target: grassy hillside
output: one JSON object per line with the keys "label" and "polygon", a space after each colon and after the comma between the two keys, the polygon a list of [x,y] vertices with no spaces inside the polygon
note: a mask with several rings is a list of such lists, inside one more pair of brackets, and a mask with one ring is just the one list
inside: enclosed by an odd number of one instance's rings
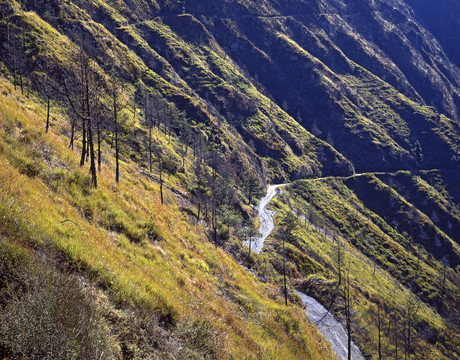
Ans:
{"label": "grassy hillside", "polygon": [[[44,134],[44,109],[42,105],[15,92],[10,84],[1,79],[0,109],[1,245],[1,304],[0,349],[2,356],[37,358],[67,358],[58,351],[74,353],[77,358],[88,358],[88,352],[95,351],[103,358],[169,358],[191,359],[258,358],[275,359],[333,358],[331,352],[298,306],[283,307],[280,291],[271,285],[261,283],[220,248],[214,246],[207,240],[205,223],[195,223],[184,210],[189,204],[189,200],[165,189],[166,204],[161,205],[159,197],[159,185],[142,174],[137,164],[130,161],[123,162],[123,177],[119,185],[113,182],[113,152],[107,147],[97,190],[91,188],[90,178],[86,170],[79,167],[75,153],[67,148],[67,121],[57,113],[53,114],[54,127],[52,133]],[[37,343],[37,339],[48,337],[49,343]],[[166,142],[165,136],[158,133],[157,138]],[[71,314],[82,315],[79,319],[71,318]]]}
{"label": "grassy hillside", "polygon": [[[458,359],[459,338],[460,190],[460,75],[457,52],[445,34],[458,32],[450,18],[441,26],[430,22],[419,1],[371,0],[340,2],[329,0],[250,1],[4,0],[0,2],[0,220],[0,309],[8,320],[0,325],[0,358],[88,358],[88,352],[102,358],[249,359],[332,359],[331,350],[307,321],[298,298],[290,291],[290,306],[283,306],[283,257],[286,253],[290,290],[296,287],[318,298],[344,320],[344,283],[350,279],[352,302],[353,335],[368,358],[378,358],[379,329],[382,357]],[[250,255],[242,243],[257,225],[255,206],[267,183],[291,183],[274,203],[279,215],[277,226],[261,255]],[[286,213],[299,216],[286,248],[282,249]],[[458,8],[448,3],[432,9],[434,19]],[[51,342],[34,340],[34,334],[53,334]],[[76,310],[82,315],[75,318],[62,315]],[[58,294],[69,293],[62,302]]]}
{"label": "grassy hillside", "polygon": [[[394,175],[367,175],[333,179],[298,181],[286,188],[274,204],[279,217],[278,233],[271,237],[267,250],[255,262],[255,268],[270,275],[274,282],[281,284],[282,280],[277,273],[282,273],[283,254],[286,250],[287,270],[293,286],[319,299],[345,321],[344,292],[347,288],[345,279],[349,278],[352,297],[352,333],[369,358],[378,358],[378,337],[377,314],[380,318],[381,351],[384,357],[403,356],[431,359],[440,358],[451,359],[457,356],[459,340],[457,330],[459,284],[458,269],[460,249],[457,242],[444,233],[417,207],[408,202],[411,196],[404,197],[395,190],[402,179],[412,180],[416,184],[422,184],[432,192],[437,191],[418,177],[402,172]],[[283,250],[281,240],[283,236],[283,219],[290,213],[297,214],[297,228]],[[443,197],[430,197],[437,205],[430,208],[442,207]],[[377,177],[386,178],[389,186]]]}

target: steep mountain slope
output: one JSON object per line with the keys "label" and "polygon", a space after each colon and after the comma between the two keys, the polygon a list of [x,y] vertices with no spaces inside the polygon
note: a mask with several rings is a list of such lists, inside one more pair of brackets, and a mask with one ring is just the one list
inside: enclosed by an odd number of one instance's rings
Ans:
{"label": "steep mountain slope", "polygon": [[[69,277],[71,291],[84,300],[77,305],[95,314],[91,329],[103,329],[100,340],[107,357],[141,358],[174,356],[180,358],[331,358],[330,350],[322,347],[297,304],[282,308],[283,272],[288,274],[290,301],[301,304],[292,291],[294,286],[315,296],[347,322],[345,272],[356,301],[352,302],[353,336],[368,358],[390,357],[455,359],[459,356],[460,172],[460,64],[456,37],[460,34],[459,9],[456,1],[436,2],[412,0],[258,0],[92,0],[1,0],[0,5],[1,136],[0,149],[2,210],[7,221],[0,225],[2,241],[2,264],[6,277],[0,277],[1,311],[28,308],[17,289],[23,289],[38,299],[40,284],[49,281],[59,290]],[[242,243],[252,237],[257,220],[253,206],[267,183],[292,183],[275,202],[280,218],[263,253],[249,256]],[[0,342],[0,356],[28,356],[13,348],[11,338]],[[85,173],[93,154],[100,160],[101,173]],[[36,263],[47,264],[46,276],[37,276]],[[286,215],[296,213],[288,238]],[[252,268],[263,284],[236,264]],[[43,132],[48,117],[51,125]]]}
{"label": "steep mountain slope", "polygon": [[[59,134],[68,128],[67,120],[55,114],[55,134],[45,134],[43,128],[45,108],[15,92],[10,84],[1,79],[0,110],[0,270],[0,308],[2,320],[0,327],[0,353],[2,358],[59,359],[129,359],[150,358],[203,359],[250,358],[305,359],[334,358],[333,354],[298,306],[285,308],[277,288],[268,284],[263,284],[237,264],[233,258],[207,240],[205,224],[192,220],[184,209],[191,204],[181,193],[164,189],[165,204],[161,204],[159,185],[141,172],[138,166],[130,160],[123,164],[127,173],[118,185],[112,181],[113,152],[107,147],[105,161],[100,174],[98,190],[92,189],[90,178],[80,169],[74,152],[67,148],[67,137]],[[157,133],[157,139],[167,142],[166,136]]]}
{"label": "steep mountain slope", "polygon": [[[392,175],[360,175],[344,178],[299,181],[286,188],[286,193],[276,202],[279,215],[278,234],[267,244],[274,249],[256,261],[256,268],[265,270],[268,276],[283,269],[283,256],[285,252],[289,277],[298,280],[292,283],[300,290],[320,299],[323,304],[340,318],[351,323],[352,334],[369,358],[378,358],[379,353],[385,358],[402,356],[429,359],[458,357],[458,306],[459,284],[458,269],[460,249],[459,245],[437,228],[427,215],[407,201],[411,196],[403,196],[387,185],[403,181],[412,181],[425,191],[438,192],[419,177],[400,173]],[[284,248],[278,239],[286,238],[286,218],[293,213],[298,215],[297,225],[291,233]],[[348,318],[346,298],[347,292],[351,293],[352,311]],[[443,200],[441,195],[436,206],[442,206]],[[386,179],[387,184],[380,180],[381,176]],[[454,205],[453,212],[457,212],[458,206]]]}
{"label": "steep mountain slope", "polygon": [[[412,168],[420,166],[413,159],[411,152],[417,139],[426,153],[424,168],[451,167],[456,148],[458,125],[421,105],[430,104],[449,117],[456,119],[460,71],[447,58],[438,42],[409,17],[407,7],[390,8],[385,2],[367,6],[367,2],[353,2],[345,7],[333,4],[295,2],[276,6],[267,1],[253,10],[251,3],[211,2],[200,1],[185,4],[182,10],[170,4],[157,8],[142,2],[136,4],[72,2],[72,6],[60,3],[36,4],[38,13],[47,13],[52,24],[78,44],[83,36],[88,52],[108,71],[107,59],[122,56],[119,52],[125,45],[137,55],[133,64],[115,61],[116,68],[126,80],[142,79],[146,85],[156,87],[195,117],[214,125],[221,116],[247,143],[251,143],[259,156],[278,159],[277,165],[265,164],[272,176],[305,177],[319,172],[336,173],[347,171],[343,158],[331,151],[330,147],[304,131],[302,127],[331,144],[354,164],[357,171]],[[86,19],[59,24],[53,18],[57,13],[63,18]],[[291,115],[299,124],[268,99],[265,95],[271,97]],[[126,66],[137,68],[135,79],[132,72],[122,68]],[[107,44],[119,44],[118,55]],[[419,42],[407,37],[412,33],[421,38]],[[359,156],[362,148],[367,151],[366,158]],[[430,156],[432,146],[436,146],[436,155]],[[194,106],[190,96],[197,98]],[[144,71],[147,67],[155,73]]]}
{"label": "steep mountain slope", "polygon": [[433,1],[408,0],[408,3],[414,12],[415,17],[420,20],[421,24],[435,36],[452,62],[458,67],[460,66],[460,53],[458,48],[455,44],[459,41],[458,26],[458,20],[460,17],[460,4],[454,0],[448,0],[441,3]]}

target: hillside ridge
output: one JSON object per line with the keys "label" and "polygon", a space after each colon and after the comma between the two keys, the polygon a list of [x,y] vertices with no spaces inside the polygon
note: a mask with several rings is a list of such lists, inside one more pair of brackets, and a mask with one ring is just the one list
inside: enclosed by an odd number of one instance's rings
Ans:
{"label": "hillside ridge", "polygon": [[[460,9],[453,0],[437,4],[414,0],[285,0],[155,1],[139,0],[4,0],[0,2],[0,271],[0,313],[7,321],[0,325],[0,358],[91,358],[88,353],[119,359],[256,359],[333,358],[332,350],[308,322],[296,289],[322,302],[342,322],[367,359],[398,358],[455,359],[459,357],[460,245],[460,76],[458,49],[453,40],[460,32],[457,19]],[[260,254],[243,246],[255,241],[260,223],[256,208],[268,184],[289,184],[268,206],[276,215]],[[67,311],[82,315],[64,324],[58,320]],[[43,316],[49,326],[41,332],[35,326]],[[60,293],[70,293],[61,304]]]}

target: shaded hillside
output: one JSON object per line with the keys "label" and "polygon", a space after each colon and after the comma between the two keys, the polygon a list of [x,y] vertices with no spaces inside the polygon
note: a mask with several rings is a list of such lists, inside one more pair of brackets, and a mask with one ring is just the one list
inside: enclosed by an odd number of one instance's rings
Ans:
{"label": "shaded hillside", "polygon": [[398,191],[409,203],[413,204],[431,219],[441,230],[452,238],[455,242],[460,243],[460,228],[458,228],[460,214],[454,188],[458,188],[458,182],[459,176],[458,172],[440,171],[432,171],[428,172],[422,172],[417,176],[412,176],[407,173],[398,173],[394,176],[382,177],[385,182]]}
{"label": "shaded hillside", "polygon": [[[294,287],[318,298],[344,322],[353,322],[353,336],[367,358],[390,357],[455,359],[459,357],[460,171],[460,72],[456,37],[460,31],[457,4],[451,0],[439,4],[414,0],[260,0],[135,0],[4,0],[0,2],[0,219],[0,309],[10,320],[0,325],[0,357],[57,358],[47,350],[61,347],[70,353],[103,352],[108,358],[247,359],[333,358],[331,351],[307,321]],[[242,242],[253,239],[258,222],[254,207],[269,183],[291,183],[273,203],[279,218],[262,254],[250,254]],[[32,340],[37,320],[29,310],[37,303],[58,304],[56,294],[66,291],[73,296],[60,307],[40,307],[38,318],[47,315],[55,344],[45,349]],[[62,313],[81,307],[84,335],[73,318],[61,325]],[[284,287],[288,294],[289,306],[283,306]],[[16,347],[14,336],[26,339]]]}
{"label": "shaded hillside", "polygon": [[[256,7],[250,2],[183,2],[166,3],[83,2],[63,3],[24,2],[26,9],[36,9],[42,20],[49,22],[57,31],[71,39],[77,45],[83,38],[85,51],[100,64],[102,70],[109,73],[112,62],[125,82],[143,81],[148,87],[156,88],[173,101],[191,117],[206,124],[226,144],[230,141],[236,145],[226,148],[226,153],[239,147],[245,155],[252,153],[244,144],[250,144],[257,155],[265,159],[264,168],[271,178],[300,178],[320,174],[346,174],[351,169],[342,155],[358,170],[392,170],[458,166],[452,158],[458,151],[458,124],[448,119],[456,119],[459,94],[460,71],[449,59],[436,39],[419,24],[405,4],[394,2],[353,2],[347,5],[296,1],[280,4],[266,1]],[[425,153],[425,163],[419,164],[414,160],[413,149],[418,140]],[[48,44],[45,48],[33,51],[38,58],[44,56]],[[237,139],[226,139],[233,132]],[[133,51],[128,57],[125,48]],[[359,156],[364,150],[367,157]],[[433,105],[434,110],[424,106]]]}
{"label": "shaded hillside", "polygon": [[[418,177],[403,172],[391,175],[360,175],[347,178],[334,178],[298,181],[287,187],[274,204],[278,214],[277,232],[267,243],[268,250],[255,260],[255,267],[263,270],[268,280],[272,277],[281,284],[281,280],[275,273],[283,273],[285,255],[286,270],[293,286],[320,300],[326,308],[331,309],[344,323],[351,322],[351,333],[367,357],[377,359],[380,352],[384,358],[403,356],[419,359],[433,359],[437,358],[454,359],[458,356],[458,318],[459,280],[458,271],[460,248],[456,241],[441,231],[437,225],[443,217],[441,210],[446,205],[444,196],[436,195],[440,190],[437,184],[432,187]],[[422,211],[429,202],[436,202],[430,209],[441,214],[432,220]],[[285,236],[289,214],[297,215],[289,237]],[[346,295],[352,293],[351,315],[347,315]],[[394,190],[402,188],[401,181],[412,181],[414,185],[405,184],[403,195]],[[417,207],[408,201],[416,198]],[[426,194],[414,195],[415,189]],[[458,224],[458,220],[451,219],[452,223]],[[378,177],[384,178],[386,182],[381,181]],[[455,216],[454,210],[449,217]]]}
{"label": "shaded hillside", "polygon": [[[333,354],[298,306],[284,307],[277,286],[260,283],[255,276],[236,263],[234,258],[210,241],[208,224],[195,220],[195,211],[179,181],[179,175],[164,175],[170,185],[163,190],[164,204],[160,199],[160,185],[130,160],[123,162],[124,174],[118,185],[113,180],[114,153],[109,146],[104,146],[105,159],[98,180],[98,188],[94,189],[89,175],[81,169],[75,152],[67,147],[68,139],[64,134],[69,126],[65,118],[55,113],[53,133],[45,134],[43,126],[46,116],[46,107],[21,95],[2,79],[0,99],[0,259],[0,356],[10,359],[28,358],[33,359],[150,359],[154,358],[199,359],[265,358],[306,359],[334,358]],[[169,147],[167,137],[155,129],[155,135],[173,155],[177,139],[173,138]],[[226,249],[236,240],[232,227]],[[187,158],[187,169],[192,159],[191,154]]]}
{"label": "shaded hillside", "polygon": [[441,2],[416,0],[408,0],[407,2],[414,11],[416,19],[420,19],[421,24],[435,36],[442,46],[444,50],[454,64],[458,67],[460,66],[460,50],[455,44],[459,42],[458,24],[458,20],[460,17],[460,4],[454,0],[449,0]]}

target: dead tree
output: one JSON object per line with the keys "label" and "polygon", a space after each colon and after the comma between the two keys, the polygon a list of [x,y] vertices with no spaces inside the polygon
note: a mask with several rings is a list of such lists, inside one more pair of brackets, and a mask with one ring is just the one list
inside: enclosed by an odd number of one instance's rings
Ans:
{"label": "dead tree", "polygon": [[249,247],[248,252],[248,258],[250,262],[251,257],[252,247],[252,243],[254,239],[258,236],[258,232],[252,225],[244,229],[243,236],[248,242]]}
{"label": "dead tree", "polygon": [[57,88],[53,80],[50,75],[57,70],[52,68],[46,63],[45,63],[43,71],[35,72],[33,78],[34,87],[38,90],[41,95],[45,97],[46,101],[47,113],[45,127],[45,132],[48,133],[50,126],[50,119],[51,101],[53,96],[57,96],[58,93]]}
{"label": "dead tree", "polygon": [[298,224],[297,217],[289,210],[284,216],[281,221],[281,234],[280,232],[282,242],[283,262],[283,284],[284,290],[285,304],[287,307],[288,301],[287,277],[286,268],[287,257],[286,246],[286,242],[292,243],[295,239],[295,232],[298,228]]}
{"label": "dead tree", "polygon": [[334,236],[333,239],[334,239],[336,244],[335,249],[335,258],[337,266],[338,272],[338,285],[339,287],[342,283],[342,272],[344,264],[344,258],[343,245],[339,239]]}
{"label": "dead tree", "polygon": [[344,286],[344,294],[343,299],[344,297],[345,313],[346,324],[347,338],[347,360],[351,360],[351,302],[350,283],[349,274],[347,274],[346,280]]}
{"label": "dead tree", "polygon": [[145,117],[145,121],[148,128],[149,139],[148,140],[148,145],[149,165],[149,169],[151,173],[152,171],[152,129],[154,124],[153,119],[153,108],[152,104],[151,97],[150,95],[147,95],[145,101],[145,108],[144,113]]}
{"label": "dead tree", "polygon": [[119,156],[120,158],[119,149],[119,131],[118,108],[118,83],[116,79],[113,79],[112,88],[112,94],[113,116],[114,133],[115,151],[115,180],[118,184],[119,180]]}
{"label": "dead tree", "polygon": [[[89,144],[90,162],[90,169],[93,186],[97,189],[97,173],[96,168],[93,135],[93,124],[91,108],[92,107],[91,100],[92,92],[91,87],[94,82],[92,78],[94,75],[90,68],[90,60],[86,59],[85,61],[82,61],[80,71],[81,78],[79,82],[83,86],[80,99],[80,108],[79,110],[73,101],[66,81],[64,81],[64,86],[67,99],[73,111],[82,121],[83,128],[82,131],[83,138],[82,143],[82,152],[80,162],[80,166],[84,165],[87,148]],[[88,140],[85,139],[88,134]]]}
{"label": "dead tree", "polygon": [[[27,71],[27,57],[25,35],[25,30],[24,26],[20,27],[8,19],[6,25],[7,34],[4,49],[6,54],[5,63],[12,73],[13,84],[16,91],[18,86],[21,88],[21,94],[24,94],[24,78]],[[17,19],[16,15],[11,19]]]}
{"label": "dead tree", "polygon": [[185,114],[186,113],[180,112],[178,119],[179,134],[180,142],[180,149],[179,151],[181,155],[182,161],[182,171],[186,172],[185,171],[185,158],[187,157],[188,153],[189,144],[191,139],[191,130],[188,119],[187,118]]}
{"label": "dead tree", "polygon": [[102,144],[106,137],[107,132],[109,127],[110,120],[106,117],[104,109],[101,103],[98,102],[94,104],[94,110],[93,110],[96,127],[97,159],[97,164],[98,172],[101,173],[102,161]]}
{"label": "dead tree", "polygon": [[415,317],[419,310],[421,305],[421,301],[415,297],[411,297],[409,294],[405,299],[404,308],[405,321],[404,322],[405,326],[404,333],[405,344],[404,355],[404,359],[406,360],[410,359],[411,355],[415,352],[415,348],[413,342],[412,334],[414,329],[414,325]]}
{"label": "dead tree", "polygon": [[158,151],[158,166],[159,170],[160,188],[160,194],[161,204],[164,204],[163,189],[163,159],[161,151]]}

